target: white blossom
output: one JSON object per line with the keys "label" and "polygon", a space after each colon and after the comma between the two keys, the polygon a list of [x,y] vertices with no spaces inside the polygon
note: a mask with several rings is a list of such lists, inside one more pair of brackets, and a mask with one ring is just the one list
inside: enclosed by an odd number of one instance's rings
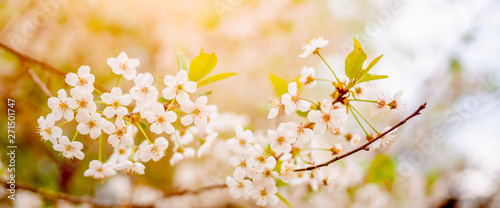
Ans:
{"label": "white blossom", "polygon": [[93,100],[93,96],[92,93],[84,91],[79,90],[75,88],[74,88],[70,90],[70,93],[77,105],[77,108],[79,113],[83,111],[87,113],[92,113],[96,112],[97,108],[96,104]]}
{"label": "white blossom", "polygon": [[128,94],[122,94],[122,92],[121,88],[116,87],[111,90],[111,93],[103,93],[100,97],[102,101],[108,105],[104,110],[103,113],[107,118],[111,118],[116,115],[118,116],[116,117],[122,117],[128,113],[128,109],[123,106],[128,106],[132,101],[132,97]]}
{"label": "white blossom", "polygon": [[295,164],[291,162],[287,161],[285,161],[281,164],[280,173],[280,178],[283,182],[287,183],[294,178],[296,173],[294,172],[295,166]]}
{"label": "white blossom", "polygon": [[90,67],[85,65],[83,65],[78,69],[77,73],[69,73],[66,75],[65,82],[69,85],[74,87],[74,89],[75,89],[86,92],[91,93],[95,90],[93,84],[95,80],[95,79],[94,75],[90,74]]}
{"label": "white blossom", "polygon": [[126,125],[124,120],[122,118],[118,117],[115,122],[116,129],[115,130],[108,138],[108,143],[112,145],[113,147],[117,147],[120,144],[131,146],[133,145],[133,126],[131,125]]}
{"label": "white blossom", "polygon": [[183,103],[181,103],[181,110],[187,113],[187,115],[183,116],[181,119],[181,123],[185,126],[187,126],[194,122],[195,125],[199,127],[201,126],[205,126],[206,125],[208,121],[208,117],[215,111],[214,107],[210,105],[206,105],[208,100],[206,96],[202,96],[197,99],[195,103],[194,103],[189,100],[188,100]]}
{"label": "white blossom", "polygon": [[309,143],[311,139],[315,136],[314,132],[312,129],[308,128],[303,124],[299,124],[301,125],[295,125],[296,137],[297,135],[296,141],[294,144],[295,146],[299,146],[304,145]]}
{"label": "white blossom", "polygon": [[306,111],[310,109],[311,103],[303,99],[298,95],[297,84],[296,82],[291,82],[288,86],[288,93],[283,94],[282,97],[282,102],[285,107],[285,112],[288,116],[289,115],[297,111],[298,110],[302,111]]}
{"label": "white blossom", "polygon": [[101,135],[101,130],[104,128],[107,121],[103,118],[102,118],[100,114],[96,113],[79,113],[76,117],[77,122],[79,123],[77,126],[77,131],[81,134],[83,135],[90,134],[90,137],[94,139]]}
{"label": "white blossom", "polygon": [[144,115],[148,122],[151,123],[150,128],[151,131],[157,134],[160,134],[164,132],[168,134],[172,134],[175,130],[171,123],[177,120],[177,114],[172,111],[166,111],[163,105],[159,103],[157,103],[152,106],[152,111],[145,112]]}
{"label": "white blossom", "polygon": [[389,95],[386,94],[382,92],[379,92],[378,97],[378,99],[374,101],[376,102],[370,107],[369,115],[370,113],[370,116],[373,116],[379,113],[385,114],[386,113],[390,110],[390,108],[387,104],[389,103]]}
{"label": "white blossom", "polygon": [[45,119],[41,115],[40,117],[37,121],[38,123],[39,133],[41,136],[43,141],[47,141],[48,140],[52,142],[53,144],[57,144],[57,138],[61,137],[62,133],[62,129],[58,126],[54,126],[56,120],[54,115],[52,114],[48,114]]}
{"label": "white blossom", "polygon": [[239,181],[240,180],[235,180],[234,178],[227,176],[226,179],[226,184],[228,187],[230,191],[231,196],[235,197],[233,198],[238,198],[242,197],[244,199],[248,199],[249,197],[249,192],[253,187],[253,183],[249,180],[247,179]]}
{"label": "white blossom", "polygon": [[267,118],[270,119],[271,119],[282,113],[285,109],[285,105],[277,98],[273,96],[270,97],[271,101],[266,105],[268,105],[269,113]]}
{"label": "white blossom", "polygon": [[103,179],[107,177],[112,176],[116,174],[116,172],[114,169],[114,165],[109,163],[104,163],[104,164],[100,161],[96,160],[92,160],[89,165],[89,169],[88,169],[84,172],[84,176],[87,177],[92,177],[95,179]]}
{"label": "white blossom", "polygon": [[255,199],[257,199],[257,205],[261,206],[265,206],[266,204],[273,205],[277,204],[279,200],[279,199],[275,194],[277,193],[277,189],[276,185],[273,180],[267,180],[263,181],[256,182],[253,184],[257,184],[254,188],[250,193],[250,196]]}
{"label": "white blossom", "polygon": [[281,123],[278,127],[276,131],[272,130],[268,130],[267,134],[271,140],[271,149],[277,153],[286,153],[290,152],[292,148],[291,144],[295,142],[296,140],[296,132],[294,128],[294,124],[295,126],[297,125],[292,122],[289,122],[285,123]]}
{"label": "white blossom", "polygon": [[276,159],[272,156],[268,156],[264,155],[264,152],[260,145],[257,144],[253,146],[253,148],[249,151],[250,155],[250,160],[248,161],[248,165],[252,166],[257,172],[262,171],[267,168],[269,169],[273,169],[275,167],[276,163]]}
{"label": "white blossom", "polygon": [[241,155],[245,154],[248,149],[251,148],[251,144],[253,140],[253,133],[249,130],[244,130],[242,126],[237,126],[235,129],[235,137],[230,139],[227,141],[227,145],[229,149],[233,150],[234,154]]}
{"label": "white blossom", "polygon": [[323,134],[327,128],[333,130],[339,127],[341,123],[347,121],[347,116],[346,111],[344,106],[338,103],[332,106],[332,101],[325,99],[320,104],[320,110],[311,110],[307,116],[308,120],[315,123],[314,131],[319,134]]}
{"label": "white blossom", "polygon": [[56,121],[60,120],[63,116],[68,121],[73,119],[74,118],[74,114],[73,110],[77,108],[78,106],[76,102],[73,98],[69,97],[67,97],[67,92],[63,89],[62,89],[57,92],[58,96],[59,97],[50,97],[48,100],[48,107],[52,110],[52,114],[56,117],[54,117]]}
{"label": "white blossom", "polygon": [[61,136],[59,139],[59,143],[54,145],[53,146],[54,150],[61,152],[61,154],[65,157],[69,159],[71,159],[74,157],[80,160],[84,159],[84,153],[80,150],[84,149],[82,143],[78,142],[79,141],[70,142],[67,136]]}
{"label": "white blossom", "polygon": [[137,59],[133,58],[128,58],[127,54],[125,52],[121,52],[116,58],[112,57],[107,59],[107,63],[112,69],[113,73],[117,74],[118,75],[123,75],[124,78],[128,80],[132,80],[137,73],[136,67],[138,67],[140,63],[141,62]]}
{"label": "white blossom", "polygon": [[154,144],[150,144],[146,146],[143,153],[139,156],[143,162],[146,162],[152,159],[153,161],[157,161],[161,159],[164,155],[169,143],[164,137],[158,137],[154,142]]}
{"label": "white blossom", "polygon": [[130,89],[130,94],[134,100],[136,100],[139,106],[147,104],[156,100],[158,96],[158,90],[153,86],[151,86],[154,80],[153,76],[149,73],[139,73],[134,79],[135,86]]}
{"label": "white blossom", "polygon": [[[394,129],[394,130],[388,133],[383,137],[372,143],[370,149],[371,150],[376,151],[374,150],[383,151],[388,148],[391,142],[394,141],[397,136],[392,134],[398,130],[396,129]],[[381,132],[385,132],[392,128],[391,127],[387,127]]]}
{"label": "white blossom", "polygon": [[186,71],[185,70],[181,70],[177,73],[176,77],[170,75],[166,75],[163,81],[167,87],[163,89],[162,93],[164,98],[170,100],[176,98],[179,103],[185,102],[185,101],[189,100],[189,93],[193,93],[195,92],[197,88],[197,84],[195,82],[191,81],[188,80],[188,75]]}
{"label": "white blossom", "polygon": [[302,50],[304,50],[304,52],[298,56],[301,58],[304,58],[312,54],[314,55],[319,49],[325,47],[329,42],[328,40],[324,40],[323,37],[316,38],[314,38],[308,41],[309,42],[302,45]]}
{"label": "white blossom", "polygon": [[301,71],[301,77],[299,78],[299,82],[301,82],[303,84],[309,86],[307,87],[312,87],[316,85],[315,75],[315,71],[314,68],[310,67],[304,66],[302,70]]}
{"label": "white blossom", "polygon": [[[107,163],[116,164],[120,163],[122,161],[129,160],[127,159],[131,158],[132,150],[133,147],[127,145],[121,144],[120,144],[115,147],[114,146],[113,152],[107,161]],[[137,150],[134,154],[135,157],[138,153],[138,151]]]}
{"label": "white blossom", "polygon": [[197,157],[199,158],[207,152],[211,150],[212,148],[212,144],[218,136],[218,133],[216,132],[212,132],[214,133],[211,133],[205,137],[205,140],[202,145],[198,148],[197,153]]}
{"label": "white blossom", "polygon": [[141,175],[142,175],[145,173],[144,168],[145,170],[145,166],[142,163],[138,162],[134,162],[129,160],[125,160],[120,162],[116,165],[115,169],[118,171],[120,171],[126,174],[131,174],[135,173]]}
{"label": "white blossom", "polygon": [[391,111],[394,110],[396,110],[400,112],[400,114],[402,114],[406,112],[406,101],[402,98],[403,90],[399,90],[396,94],[395,93],[392,99],[387,105]]}

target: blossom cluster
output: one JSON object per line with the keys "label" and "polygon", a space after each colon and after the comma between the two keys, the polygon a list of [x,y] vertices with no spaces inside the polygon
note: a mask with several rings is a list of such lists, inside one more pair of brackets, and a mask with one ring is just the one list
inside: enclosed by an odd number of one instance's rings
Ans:
{"label": "blossom cluster", "polygon": [[[288,92],[276,93],[282,98],[270,97],[268,119],[280,118],[276,129],[269,130],[260,140],[249,130],[244,130],[242,126],[235,128],[235,136],[227,141],[227,146],[235,154],[228,161],[234,169],[234,173],[226,178],[226,183],[230,189],[231,195],[236,198],[255,198],[258,206],[275,205],[280,199],[286,201],[278,192],[278,184],[286,184],[290,185],[309,184],[313,191],[317,191],[320,185],[332,192],[339,184],[339,172],[323,168],[314,168],[308,172],[296,171],[320,163],[314,160],[316,152],[320,151],[327,152],[331,155],[341,155],[360,145],[362,138],[359,134],[348,132],[344,128],[349,116],[353,116],[366,134],[365,141],[370,142],[375,139],[369,146],[370,151],[384,151],[396,137],[388,126],[382,132],[374,128],[352,103],[370,103],[370,115],[374,116],[379,113],[383,114],[395,110],[404,113],[406,104],[402,97],[402,91],[397,92],[392,98],[382,92],[375,100],[358,99],[361,89],[358,84],[367,81],[385,78],[385,76],[368,74],[368,70],[373,67],[372,63],[365,69],[361,69],[365,58],[357,54],[365,54],[355,39],[355,49],[358,53],[351,53],[346,60],[346,78],[341,81],[330,67],[336,80],[329,80],[316,77],[315,68],[304,66],[297,80],[280,87],[283,83],[272,81],[276,88],[285,88]],[[300,93],[300,86],[314,87],[318,81],[327,81],[336,88],[328,97],[316,102],[304,97]],[[329,41],[319,38],[310,41],[302,46],[303,52],[299,57],[304,58],[312,54],[317,55],[329,66],[321,56],[319,50],[327,45]],[[344,141],[330,144],[330,146],[318,145],[320,138],[329,136],[344,137]],[[358,61],[351,56],[360,56],[362,60],[359,66],[347,66],[351,58]],[[372,128],[373,132],[369,133],[360,121],[359,116]],[[300,122],[293,118],[294,114],[302,117]],[[383,137],[378,138],[379,134],[388,131]],[[356,67],[360,67],[357,72],[352,72]]]}
{"label": "blossom cluster", "polygon": [[[77,141],[78,135],[87,135],[93,139],[99,138],[99,158],[91,161],[88,169],[84,172],[84,176],[101,179],[114,175],[119,171],[128,174],[144,174],[145,167],[143,163],[151,160],[157,161],[164,157],[170,142],[174,142],[173,155],[169,161],[173,165],[186,158],[204,155],[218,135],[213,129],[210,118],[216,116],[217,112],[216,106],[208,104],[208,97],[198,95],[196,99],[197,83],[189,80],[187,70],[180,70],[175,76],[166,74],[163,78],[164,86],[160,89],[153,85],[154,77],[149,73],[138,73],[136,68],[141,64],[138,59],[128,58],[127,53],[123,52],[117,57],[108,58],[107,63],[113,73],[119,76],[116,85],[108,92],[101,92],[94,86],[95,78],[89,66],[81,66],[76,73],[68,73],[64,81],[70,86],[69,95],[65,89],[60,89],[57,93],[57,97],[49,97],[48,106],[51,110],[50,114],[38,118],[39,132],[43,141],[51,141],[54,150],[58,151],[64,158],[84,160],[85,155],[83,142]],[[61,127],[73,121],[77,121],[76,130],[71,140],[64,133]],[[119,82],[122,77],[126,80],[133,81],[134,86],[127,90],[119,87]],[[115,149],[109,158],[103,158],[105,141]],[[153,140],[147,135],[156,135]],[[64,121],[57,126],[57,121]],[[196,137],[199,145],[194,143]],[[139,136],[141,132],[142,142]]]}

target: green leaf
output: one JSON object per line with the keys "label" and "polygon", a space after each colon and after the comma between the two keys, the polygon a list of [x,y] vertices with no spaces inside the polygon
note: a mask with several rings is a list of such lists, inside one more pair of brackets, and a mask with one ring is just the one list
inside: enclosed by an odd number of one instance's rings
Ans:
{"label": "green leaf", "polygon": [[169,103],[172,101],[164,98],[165,97],[161,97],[157,100],[160,102],[165,103]]}
{"label": "green leaf", "polygon": [[371,61],[369,65],[368,65],[366,69],[362,70],[359,76],[359,78],[363,77],[364,75],[368,73],[373,66],[384,56],[382,55],[378,57]]}
{"label": "green leaf", "polygon": [[228,72],[226,73],[222,73],[214,75],[199,82],[197,86],[200,87],[211,83],[214,82],[236,75],[238,73]]}
{"label": "green leaf", "polygon": [[289,207],[292,207],[290,203],[282,196],[281,196],[277,191],[276,196]]}
{"label": "green leaf", "polygon": [[273,74],[271,74],[269,75],[270,81],[271,81],[277,95],[280,96],[288,92],[288,84],[285,79],[280,78]]}
{"label": "green leaf", "polygon": [[309,111],[304,112],[299,110],[297,110],[296,113],[300,116],[306,118],[309,112]]}
{"label": "green leaf", "polygon": [[215,67],[217,63],[217,58],[215,54],[216,53],[208,54],[204,53],[202,48],[199,55],[193,59],[190,65],[188,74],[189,80],[197,82],[210,73]]}
{"label": "green leaf", "polygon": [[390,187],[396,176],[396,166],[392,160],[391,158],[386,155],[382,154],[378,154],[372,161],[368,170],[368,175],[367,182],[370,183],[381,183],[389,186]]}
{"label": "green leaf", "polygon": [[356,82],[359,83],[375,80],[388,78],[388,76],[386,75],[378,75],[366,74],[358,81]]}
{"label": "green leaf", "polygon": [[365,60],[366,60],[367,56],[365,52],[363,50],[359,42],[354,37],[354,49],[347,57],[345,61],[345,72],[346,76],[352,79],[356,78],[358,76],[362,69]]}
{"label": "green leaf", "polygon": [[177,50],[177,62],[179,70],[184,70],[188,72],[189,72],[189,60],[183,52],[179,50]]}
{"label": "green leaf", "polygon": [[207,92],[199,92],[193,93],[196,95],[201,96],[210,95],[212,92],[212,90],[211,90]]}

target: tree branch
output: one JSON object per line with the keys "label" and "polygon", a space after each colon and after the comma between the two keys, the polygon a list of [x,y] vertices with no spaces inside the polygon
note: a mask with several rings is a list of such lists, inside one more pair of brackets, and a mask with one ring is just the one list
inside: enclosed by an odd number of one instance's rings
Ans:
{"label": "tree branch", "polygon": [[50,92],[45,84],[45,83],[42,82],[39,77],[38,77],[33,69],[28,69],[27,71],[32,80],[36,83],[45,94],[48,98],[52,97],[52,93]]}
{"label": "tree branch", "polygon": [[383,137],[405,123],[412,118],[418,115],[420,115],[420,111],[421,111],[426,108],[426,103],[424,103],[412,114],[405,119],[400,122],[399,123],[388,130],[378,135],[377,137],[363,145],[353,150],[342,155],[336,157],[326,162],[321,164],[308,167],[294,170],[295,172],[312,170],[318,168],[323,167],[342,159],[362,150],[367,150],[368,146],[379,139]]}
{"label": "tree branch", "polygon": [[[11,53],[16,56],[23,61],[34,63],[51,72],[64,78],[67,74],[63,71],[47,63],[34,58],[28,55],[22,53],[12,48],[1,42],[0,43],[0,47]],[[94,86],[102,91],[110,92],[109,91],[109,90],[100,84],[94,83]]]}
{"label": "tree branch", "polygon": [[[136,205],[116,204],[108,203],[94,199],[90,197],[82,196],[76,196],[64,193],[57,192],[34,187],[28,184],[22,182],[16,181],[15,186],[16,189],[21,189],[37,193],[41,195],[45,198],[52,201],[56,201],[60,199],[76,204],[86,203],[92,205],[96,207],[154,207],[154,204],[146,205]],[[185,190],[176,192],[166,193],[164,196],[164,198],[172,197],[191,194],[194,195],[207,191],[217,189],[225,188],[228,186],[225,184],[217,184],[199,188],[194,190]],[[1,179],[1,181],[4,185],[4,187],[8,189],[10,184],[6,183],[9,181],[6,179]]]}

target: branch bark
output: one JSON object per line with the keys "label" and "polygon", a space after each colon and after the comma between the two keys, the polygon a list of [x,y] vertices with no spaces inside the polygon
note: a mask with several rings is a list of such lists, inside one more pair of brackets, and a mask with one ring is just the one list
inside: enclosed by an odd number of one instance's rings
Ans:
{"label": "branch bark", "polygon": [[[0,48],[2,48],[16,56],[23,61],[25,61],[30,62],[36,64],[49,71],[55,74],[64,78],[65,77],[67,73],[43,61],[34,58],[28,55],[22,53],[16,50],[1,42],[0,43]],[[102,91],[110,92],[109,91],[109,90],[100,84],[94,83],[94,86]]]}
{"label": "branch bark", "polygon": [[420,114],[421,111],[426,108],[426,103],[424,103],[412,114],[388,130],[378,135],[377,137],[363,145],[353,150],[342,155],[336,157],[324,163],[316,165],[294,170],[295,172],[312,170],[315,169],[322,167],[327,166],[330,164],[342,159],[362,150],[368,150],[368,146],[379,139],[383,137],[405,123],[412,118]]}
{"label": "branch bark", "polygon": [[[22,182],[16,181],[15,185],[17,189],[21,189],[37,193],[47,199],[52,201],[56,201],[60,199],[76,204],[86,203],[92,205],[96,207],[154,207],[154,204],[146,205],[137,205],[115,204],[99,201],[93,198],[85,196],[76,196],[64,193],[57,192],[38,188]],[[228,186],[225,184],[216,184],[192,190],[185,190],[176,192],[166,193],[164,196],[164,198],[172,197],[191,194],[194,195],[207,191],[217,189],[225,188]],[[6,179],[1,179],[1,181],[4,185],[5,188],[9,188],[9,184],[8,184]]]}

